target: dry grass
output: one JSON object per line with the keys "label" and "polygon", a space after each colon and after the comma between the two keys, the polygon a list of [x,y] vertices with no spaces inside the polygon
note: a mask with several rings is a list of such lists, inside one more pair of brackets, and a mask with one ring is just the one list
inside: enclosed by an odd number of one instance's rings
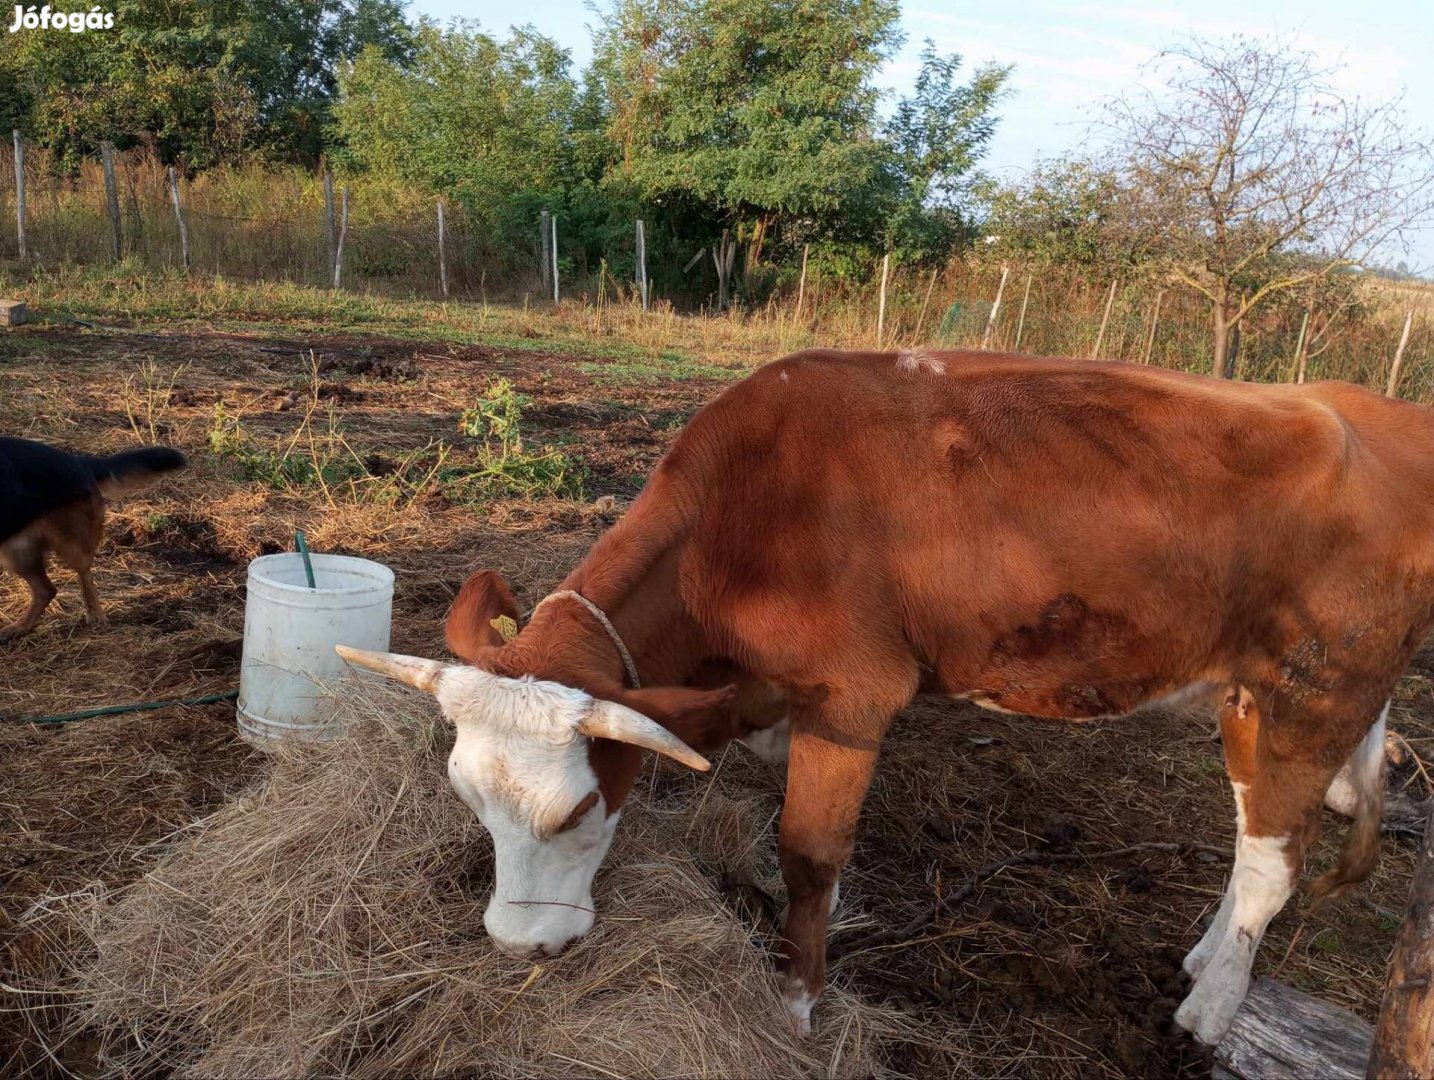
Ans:
{"label": "dry grass", "polygon": [[69,1001],[72,1031],[93,1037],[103,1072],[131,1074],[161,1070],[189,1076],[319,1075],[678,1076],[864,1076],[882,1072],[878,1043],[907,1027],[897,1015],[837,990],[825,1004],[820,1039],[800,1042],[787,1030],[768,957],[726,907],[689,853],[687,837],[699,833],[698,847],[730,848],[741,810],[729,804],[679,814],[632,807],[595,891],[602,913],[596,931],[564,956],[538,965],[504,958],[486,940],[480,917],[491,880],[491,848],[471,812],[450,792],[443,766],[450,741],[428,702],[413,694],[376,691],[366,682],[336,690],[336,713],[347,734],[331,743],[285,746],[264,784],[176,834],[173,847],[133,885],[97,896],[89,892],[44,906],[86,926],[61,963],[71,976],[49,990]]}

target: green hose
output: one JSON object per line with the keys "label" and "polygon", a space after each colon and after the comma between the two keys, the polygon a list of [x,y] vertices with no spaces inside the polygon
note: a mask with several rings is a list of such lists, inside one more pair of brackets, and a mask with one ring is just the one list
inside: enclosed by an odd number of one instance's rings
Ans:
{"label": "green hose", "polygon": [[238,690],[231,690],[226,692],[191,698],[102,707],[70,713],[36,718],[13,718],[11,722],[40,725],[65,723],[102,716],[157,710],[168,707],[212,704],[237,698]]}
{"label": "green hose", "polygon": [[301,530],[297,530],[295,536],[296,547],[301,555],[306,574],[308,587],[317,590],[316,581],[304,532]]}

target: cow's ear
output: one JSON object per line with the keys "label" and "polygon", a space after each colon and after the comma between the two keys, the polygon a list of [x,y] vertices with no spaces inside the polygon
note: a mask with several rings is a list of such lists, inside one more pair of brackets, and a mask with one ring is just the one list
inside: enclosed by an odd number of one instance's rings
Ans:
{"label": "cow's ear", "polygon": [[[511,592],[501,576],[494,571],[480,570],[472,574],[463,585],[448,614],[445,627],[445,637],[451,652],[474,664],[483,650],[502,645],[516,628],[518,609]],[[510,631],[505,637],[505,628]]]}
{"label": "cow's ear", "polygon": [[732,708],[737,692],[736,685],[728,685],[717,689],[707,690],[679,687],[660,687],[637,690],[625,690],[613,696],[618,702],[651,718],[696,749],[713,748],[724,744],[731,738],[735,714]]}

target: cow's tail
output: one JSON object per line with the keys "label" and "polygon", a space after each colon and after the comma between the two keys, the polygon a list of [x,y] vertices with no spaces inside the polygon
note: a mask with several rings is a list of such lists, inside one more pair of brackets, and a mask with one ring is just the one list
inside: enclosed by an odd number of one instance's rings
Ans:
{"label": "cow's tail", "polygon": [[185,456],[177,450],[166,447],[145,447],[119,453],[108,457],[90,459],[89,463],[102,496],[109,501],[144,487],[160,475],[185,469],[187,462]]}
{"label": "cow's tail", "polygon": [[1352,817],[1344,847],[1335,866],[1315,880],[1310,891],[1316,902],[1340,897],[1367,877],[1377,863],[1384,800],[1385,778],[1385,742],[1388,704],[1333,782],[1326,800],[1331,807]]}

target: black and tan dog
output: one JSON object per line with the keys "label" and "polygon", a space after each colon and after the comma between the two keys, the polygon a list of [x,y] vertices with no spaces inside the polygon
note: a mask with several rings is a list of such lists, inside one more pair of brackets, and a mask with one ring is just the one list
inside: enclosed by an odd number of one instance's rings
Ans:
{"label": "black and tan dog", "polygon": [[102,536],[106,502],[147,485],[158,475],[183,469],[188,462],[178,450],[161,447],[145,447],[102,458],[76,454],[29,440],[0,437],[0,566],[24,579],[31,593],[30,607],[20,619],[0,628],[0,642],[32,631],[57,591],[45,572],[49,554],[78,574],[89,621],[103,621],[100,602],[90,571]]}

